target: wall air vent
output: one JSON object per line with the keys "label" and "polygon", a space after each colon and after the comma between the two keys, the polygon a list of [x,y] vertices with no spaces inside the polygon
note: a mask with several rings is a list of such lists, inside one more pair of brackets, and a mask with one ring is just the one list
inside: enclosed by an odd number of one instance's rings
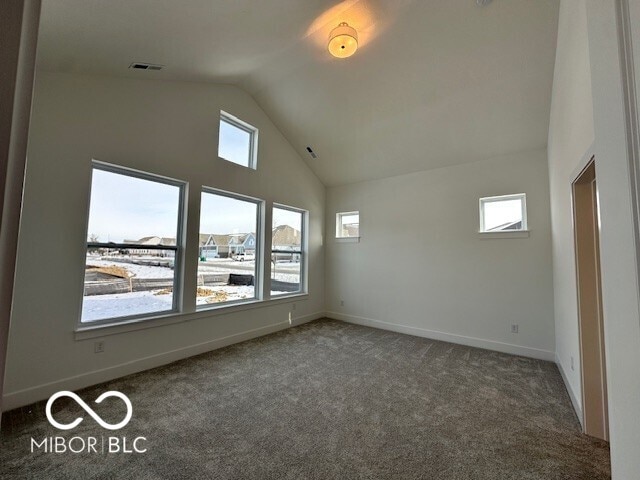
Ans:
{"label": "wall air vent", "polygon": [[313,159],[316,159],[317,157],[317,155],[310,146],[307,146],[306,149],[307,151]]}
{"label": "wall air vent", "polygon": [[164,68],[164,65],[152,64],[139,62],[135,62],[131,64],[130,64],[129,68],[131,69],[148,70],[160,70]]}

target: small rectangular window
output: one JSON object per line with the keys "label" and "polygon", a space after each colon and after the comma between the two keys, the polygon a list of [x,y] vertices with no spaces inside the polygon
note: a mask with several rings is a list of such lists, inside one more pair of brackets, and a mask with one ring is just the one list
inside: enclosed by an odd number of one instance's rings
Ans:
{"label": "small rectangular window", "polygon": [[359,211],[354,211],[352,212],[341,212],[336,214],[336,238],[356,238],[360,236],[359,225]]}
{"label": "small rectangular window", "polygon": [[221,111],[220,115],[219,134],[218,156],[223,159],[248,168],[256,169],[257,142],[258,130],[250,125],[229,114]]}
{"label": "small rectangular window", "polygon": [[81,323],[129,319],[177,311],[177,293],[180,289],[177,274],[181,248],[180,242],[182,226],[183,183],[147,174],[96,163],[93,168],[86,252],[84,289]]}
{"label": "small rectangular window", "polygon": [[273,208],[273,218],[271,262],[271,296],[302,293],[305,287],[304,277],[306,268],[306,225],[306,211],[280,205]]}
{"label": "small rectangular window", "polygon": [[480,198],[480,232],[498,232],[521,231],[527,230],[526,199],[526,194],[519,194]]}
{"label": "small rectangular window", "polygon": [[259,229],[262,204],[260,200],[211,189],[203,189],[201,200],[199,255],[196,302],[199,308],[228,303],[237,303],[257,299],[261,258],[259,243],[260,233]]}

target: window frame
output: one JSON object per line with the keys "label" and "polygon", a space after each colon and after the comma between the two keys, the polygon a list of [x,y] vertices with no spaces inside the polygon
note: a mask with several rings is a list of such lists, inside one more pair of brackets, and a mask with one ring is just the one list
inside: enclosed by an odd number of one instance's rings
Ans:
{"label": "window frame", "polygon": [[[352,211],[336,212],[336,218],[335,239],[359,239],[361,235],[360,234],[360,210],[356,210]],[[358,235],[353,237],[340,235],[338,234],[342,232],[342,225],[343,225],[341,221],[343,217],[351,215],[355,215],[358,214]]]}
{"label": "window frame", "polygon": [[[218,129],[218,150],[217,154],[219,159],[226,161],[235,165],[253,170],[257,170],[258,135],[260,131],[256,127],[223,110],[220,110]],[[248,164],[246,165],[241,164],[227,158],[220,156],[220,150],[221,140],[220,129],[222,122],[223,122],[250,134]]]}
{"label": "window frame", "polygon": [[[296,251],[274,250],[273,243],[271,243],[270,260],[271,262],[271,256],[275,253],[298,253],[300,256],[300,289],[294,292],[288,292],[280,294],[273,294],[271,285],[268,294],[270,299],[278,299],[308,294],[308,249],[309,211],[301,208],[286,205],[273,202],[271,210],[272,218],[275,209],[287,210],[293,212],[301,214],[301,238],[300,251]],[[273,235],[273,225],[270,233]]]}
{"label": "window frame", "polygon": [[[77,329],[84,329],[128,323],[134,321],[143,321],[152,320],[160,316],[180,313],[182,309],[183,288],[182,267],[184,261],[185,243],[184,239],[186,214],[185,210],[188,182],[161,175],[149,173],[123,166],[92,159],[85,227],[84,254],[82,265],[82,292],[77,325]],[[174,264],[172,309],[166,310],[159,310],[146,313],[115,317],[83,322],[82,317],[84,302],[85,275],[87,262],[86,258],[90,248],[115,248],[137,250],[167,250],[174,251]],[[111,173],[173,186],[179,187],[177,225],[175,246],[162,246],[107,242],[88,242],[89,228],[89,219],[91,211],[91,199],[93,183],[93,176],[95,169]]]}
{"label": "window frame", "polygon": [[[486,234],[505,234],[521,232],[528,232],[529,228],[527,216],[526,193],[520,193],[516,194],[511,194],[487,197],[481,197],[479,200],[479,219],[480,223],[479,228],[479,233]],[[485,219],[484,206],[489,203],[495,203],[503,201],[509,201],[511,200],[520,200],[521,202],[522,225],[520,229],[500,230],[485,230]]]}
{"label": "window frame", "polygon": [[[265,206],[265,201],[258,198],[203,185],[200,192],[201,198],[203,193],[212,194],[246,202],[254,203],[256,206],[256,220],[255,243],[254,297],[217,303],[197,305],[197,281],[198,269],[196,266],[196,312],[228,308],[233,306],[262,301],[264,299],[263,288],[264,257],[263,255],[264,249],[263,230]],[[200,220],[199,218],[198,233],[200,235]],[[202,206],[200,209],[200,218],[202,215]]]}

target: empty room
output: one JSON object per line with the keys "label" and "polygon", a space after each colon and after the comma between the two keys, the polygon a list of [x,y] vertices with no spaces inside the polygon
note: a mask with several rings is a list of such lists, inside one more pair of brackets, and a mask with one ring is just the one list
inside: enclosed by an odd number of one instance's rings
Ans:
{"label": "empty room", "polygon": [[2,0],[0,11],[0,479],[239,479],[640,480],[640,0]]}

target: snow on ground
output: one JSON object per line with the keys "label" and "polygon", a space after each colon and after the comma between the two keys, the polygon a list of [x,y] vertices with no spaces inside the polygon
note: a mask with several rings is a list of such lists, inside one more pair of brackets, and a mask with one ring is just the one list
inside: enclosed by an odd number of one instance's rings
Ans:
{"label": "snow on ground", "polygon": [[[125,262],[115,262],[108,260],[104,260],[94,256],[87,256],[87,265],[102,266],[111,266],[113,265],[126,268],[128,272],[136,278],[151,278],[155,279],[164,278],[173,278],[174,274],[174,270],[170,268],[166,267],[139,265]],[[198,274],[209,273],[222,273],[253,274],[255,270],[255,266],[253,261],[241,262],[237,262],[230,259],[215,259],[217,260],[199,263],[198,268]],[[272,273],[271,278],[285,282],[298,283],[300,276],[300,263],[277,263],[275,267],[272,264]]]}
{"label": "snow on ground", "polygon": [[[168,311],[172,309],[172,293],[156,295],[157,291],[147,291],[117,294],[84,296],[83,300],[82,317],[82,322],[90,322],[105,319]],[[255,296],[254,286],[207,286],[206,288],[215,292],[227,292],[227,301],[250,299]],[[208,305],[207,297],[197,297],[197,305]]]}
{"label": "snow on ground", "polygon": [[300,277],[301,263],[278,263],[274,266],[272,263],[271,270],[271,278],[282,282],[299,283],[300,281]]}
{"label": "snow on ground", "polygon": [[132,264],[134,263],[120,262],[115,262],[107,260],[101,260],[100,257],[88,256],[86,261],[87,265],[102,266],[116,266],[126,268],[130,274],[137,278],[152,278],[156,279],[161,278],[173,278],[174,274],[174,270],[168,267],[151,266]]}
{"label": "snow on ground", "polygon": [[172,295],[155,295],[150,291],[145,291],[141,292],[136,292],[119,294],[99,295],[86,296],[83,298],[82,319],[83,322],[89,322],[109,318],[113,318],[143,314],[147,313],[167,311],[172,309]]}
{"label": "snow on ground", "polygon": [[233,273],[240,274],[253,274],[255,270],[253,267],[244,269],[242,268],[233,268],[214,266],[203,266],[201,263],[198,267],[198,273],[201,274],[205,273],[206,274],[210,273],[221,274]]}
{"label": "snow on ground", "polygon": [[[168,311],[172,309],[172,294],[154,295],[158,290],[117,294],[85,296],[83,302],[82,322],[89,322],[109,318],[114,318],[158,312]],[[126,268],[129,272],[137,278],[173,278],[175,272],[167,267],[149,266],[103,260],[94,256],[87,256],[87,265],[108,266],[115,265]],[[254,262],[237,262],[226,259],[222,259],[204,264],[199,264],[198,273],[231,273],[252,274],[254,269]],[[233,301],[253,298],[255,294],[254,286],[224,286],[209,286],[203,287],[216,292],[226,292],[228,301]],[[300,275],[300,263],[278,263],[272,274],[272,278],[285,282],[299,283]],[[197,297],[197,305],[208,305],[207,297]],[[289,294],[290,292],[271,291],[271,295]],[[214,263],[219,265],[210,265]]]}
{"label": "snow on ground", "polygon": [[[300,273],[288,273],[272,272],[271,278],[284,282],[299,283]],[[220,273],[224,274],[228,273],[245,274],[253,274],[253,271],[234,270],[222,269],[205,269],[201,267],[198,270],[198,274],[215,273]]]}
{"label": "snow on ground", "polygon": [[[227,301],[234,301],[246,299],[251,299],[255,297],[255,286],[228,286],[224,285],[222,286],[206,286],[200,288],[205,288],[214,292],[225,292],[227,295]],[[215,304],[207,302],[207,297],[197,297],[196,302],[197,305],[202,305]]]}
{"label": "snow on ground", "polygon": [[271,278],[277,280],[284,282],[295,283],[299,283],[300,276],[298,272],[298,274],[293,274],[277,273],[277,271],[274,275],[273,272]]}
{"label": "snow on ground", "polygon": [[[215,259],[199,263],[198,270],[198,274],[211,273],[219,273],[224,274],[228,273],[245,274],[253,274],[255,270],[255,261],[238,262],[231,259]],[[271,278],[285,282],[298,283],[300,276],[300,263],[282,263],[278,262],[276,265],[271,267],[272,271]]]}

